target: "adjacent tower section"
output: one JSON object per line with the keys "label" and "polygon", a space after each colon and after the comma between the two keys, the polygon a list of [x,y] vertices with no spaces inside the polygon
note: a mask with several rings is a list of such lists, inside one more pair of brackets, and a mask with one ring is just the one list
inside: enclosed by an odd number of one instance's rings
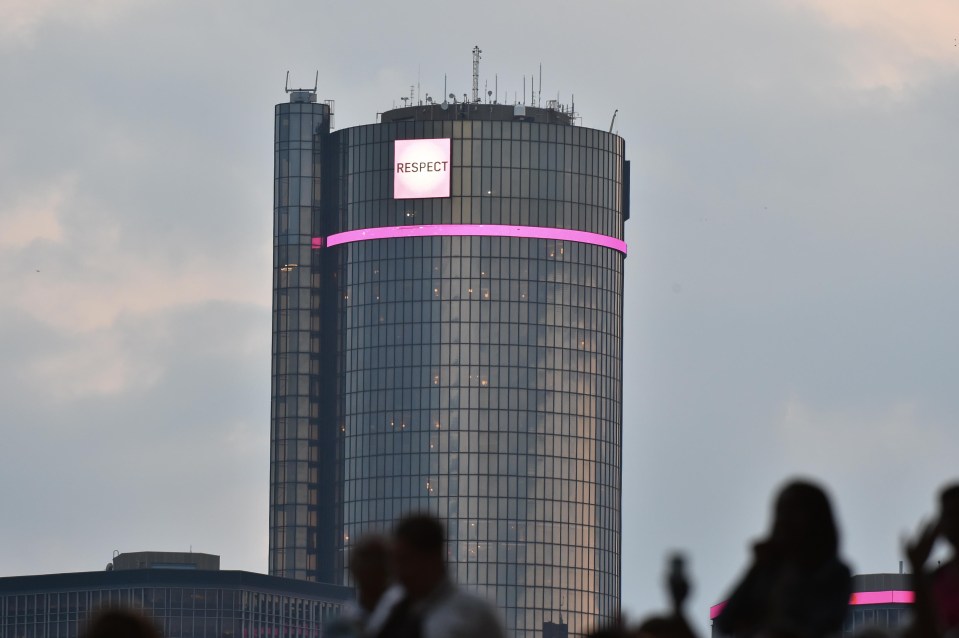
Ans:
{"label": "adjacent tower section", "polygon": [[320,254],[312,249],[312,238],[320,232],[323,186],[323,158],[330,131],[330,107],[316,102],[315,90],[291,90],[289,103],[275,106],[273,307],[270,496],[270,532],[269,573],[277,576],[333,582],[334,526],[338,522],[335,510],[335,425],[330,417],[330,394],[323,391],[324,376],[331,374],[322,367],[318,335],[321,323],[321,296],[324,291]]}

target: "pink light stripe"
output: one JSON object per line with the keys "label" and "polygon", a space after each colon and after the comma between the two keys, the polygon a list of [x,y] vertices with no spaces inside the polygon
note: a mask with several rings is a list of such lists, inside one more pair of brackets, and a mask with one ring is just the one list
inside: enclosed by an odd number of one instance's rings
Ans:
{"label": "pink light stripe", "polygon": [[[914,603],[915,597],[914,592],[906,590],[887,590],[889,591],[857,592],[852,594],[849,604],[854,606],[861,605],[894,604],[910,604]],[[709,618],[712,620],[719,616],[728,601],[724,601],[710,607]]]}
{"label": "pink light stripe", "polygon": [[899,603],[910,604],[914,602],[915,597],[913,591],[894,590],[889,591],[867,592],[858,592],[853,594],[850,603],[852,605],[860,605],[883,604]]}
{"label": "pink light stripe", "polygon": [[368,228],[338,233],[325,238],[313,238],[312,243],[313,248],[330,247],[350,242],[407,237],[452,236],[475,236],[516,237],[570,241],[608,247],[627,255],[627,245],[624,241],[601,234],[582,231],[543,227],[484,224],[438,224],[430,225]]}
{"label": "pink light stripe", "polygon": [[722,611],[725,607],[728,601],[724,601],[712,606],[711,605],[709,612],[709,616],[710,620],[712,620],[719,616]]}

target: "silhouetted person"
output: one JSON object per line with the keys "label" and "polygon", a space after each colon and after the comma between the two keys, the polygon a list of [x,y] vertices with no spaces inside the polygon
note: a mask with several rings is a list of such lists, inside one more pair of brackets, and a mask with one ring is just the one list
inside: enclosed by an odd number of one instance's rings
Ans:
{"label": "silhouetted person", "polygon": [[671,558],[665,581],[666,588],[670,599],[671,609],[671,615],[649,617],[640,624],[635,633],[639,638],[697,638],[688,621],[685,612],[685,602],[689,595],[691,587],[686,573],[685,562],[681,555],[676,555]]}
{"label": "silhouetted person", "polygon": [[781,490],[775,503],[773,527],[768,537],[755,545],[753,562],[742,581],[738,584],[715,623],[723,634],[745,637],[758,635],[797,638],[817,638],[841,632],[851,593],[851,571],[838,557],[839,535],[827,494],[818,486],[808,481],[793,481]]}
{"label": "silhouetted person", "polygon": [[150,620],[135,611],[126,609],[110,609],[98,612],[92,617],[83,634],[84,638],[161,638],[161,634]]}
{"label": "silhouetted person", "polygon": [[[915,638],[949,635],[959,635],[959,483],[946,486],[940,493],[940,511],[938,519],[922,527],[918,537],[906,546],[906,554],[911,564],[915,594],[914,619],[909,634]],[[952,546],[952,555],[948,561],[930,573],[926,568],[926,563],[939,536],[943,538]]]}
{"label": "silhouetted person", "polygon": [[458,588],[450,579],[447,572],[445,539],[442,524],[430,515],[414,515],[401,520],[395,528],[393,546],[395,573],[407,596],[395,608],[381,635],[385,638],[410,638],[414,636],[426,638],[502,638],[504,634],[495,610],[483,600]]}
{"label": "silhouetted person", "polygon": [[351,548],[349,556],[349,568],[357,594],[356,601],[345,606],[342,614],[325,628],[325,633],[333,638],[350,637],[364,637],[373,638],[379,634],[395,606],[403,596],[403,590],[394,581],[392,573],[392,556],[389,540],[381,536],[370,535],[362,538]]}

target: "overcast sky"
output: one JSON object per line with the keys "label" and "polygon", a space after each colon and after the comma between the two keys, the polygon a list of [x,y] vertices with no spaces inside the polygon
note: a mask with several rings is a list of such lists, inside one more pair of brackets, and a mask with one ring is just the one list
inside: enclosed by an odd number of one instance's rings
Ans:
{"label": "overcast sky", "polygon": [[697,584],[691,608],[700,623],[744,566],[750,541],[764,532],[774,487],[796,472],[819,477],[831,486],[844,532],[844,552],[858,572],[896,571],[900,534],[932,509],[936,486],[959,475],[959,177],[959,5],[953,0],[509,2],[263,2],[2,0],[0,21],[0,575],[103,569],[115,550],[194,550],[221,554],[223,568],[265,571],[267,542],[273,103],[285,101],[284,76],[310,87],[318,69],[320,99],[335,99],[337,128],[372,122],[420,81],[422,92],[470,91],[472,45],[484,49],[480,81],[521,95],[524,76],[543,68],[543,96],[575,101],[585,126],[608,129],[613,111],[632,163],[632,217],[627,224],[623,530],[623,604],[635,616],[664,606],[660,585],[665,551],[685,549]]}

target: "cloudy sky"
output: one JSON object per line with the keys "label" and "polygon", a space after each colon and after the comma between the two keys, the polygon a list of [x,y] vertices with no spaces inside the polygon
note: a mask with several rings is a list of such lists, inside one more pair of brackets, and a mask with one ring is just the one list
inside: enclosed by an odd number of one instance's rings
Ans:
{"label": "cloudy sky", "polygon": [[932,509],[934,488],[959,474],[959,278],[959,5],[952,0],[793,0],[538,2],[246,2],[166,0],[3,0],[0,4],[0,448],[0,575],[103,569],[115,550],[171,549],[220,553],[224,568],[266,570],[273,104],[284,100],[284,75],[290,69],[294,84],[311,85],[318,69],[320,98],[335,98],[337,128],[371,122],[420,81],[423,92],[469,91],[472,45],[483,48],[482,79],[521,94],[523,79],[543,65],[543,94],[574,100],[586,126],[607,129],[614,109],[633,167],[626,305],[623,542],[623,605],[635,616],[663,606],[660,582],[665,551],[686,549],[697,584],[692,607],[700,622],[745,564],[749,542],[764,531],[774,486],[798,472],[829,483],[843,524],[845,554],[860,573],[897,570],[899,535]]}

